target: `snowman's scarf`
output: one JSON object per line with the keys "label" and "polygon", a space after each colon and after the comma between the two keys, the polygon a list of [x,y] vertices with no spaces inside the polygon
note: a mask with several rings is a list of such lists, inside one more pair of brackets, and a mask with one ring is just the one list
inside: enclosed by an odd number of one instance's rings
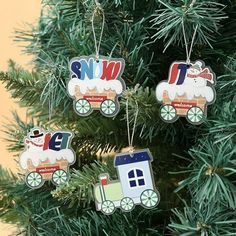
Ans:
{"label": "snowman's scarf", "polygon": [[26,144],[31,144],[38,147],[43,147],[45,145],[43,144],[37,144],[30,140],[26,140],[26,142],[25,140]]}
{"label": "snowman's scarf", "polygon": [[213,76],[207,68],[203,70],[203,71],[196,75],[191,74],[187,74],[187,77],[191,78],[195,78],[200,77],[206,79],[210,81],[213,79]]}

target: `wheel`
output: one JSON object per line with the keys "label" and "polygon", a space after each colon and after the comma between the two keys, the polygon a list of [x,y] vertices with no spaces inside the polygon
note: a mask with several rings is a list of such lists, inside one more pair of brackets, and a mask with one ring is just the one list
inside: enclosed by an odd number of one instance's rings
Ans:
{"label": "wheel", "polygon": [[201,123],[203,119],[204,114],[203,110],[199,107],[193,107],[189,109],[187,113],[187,119],[189,122],[194,124]]}
{"label": "wheel", "polygon": [[109,215],[113,213],[114,213],[115,209],[115,206],[113,202],[109,200],[107,200],[103,202],[102,201],[101,210],[104,214]]}
{"label": "wheel", "polygon": [[129,198],[130,197],[126,197],[122,199],[120,203],[120,206],[122,210],[128,212],[128,211],[132,211],[134,207],[134,203],[133,199]]}
{"label": "wheel", "polygon": [[68,175],[67,174],[64,170],[60,169],[55,171],[54,172],[52,176],[52,181],[57,185],[65,183],[68,179]]}
{"label": "wheel", "polygon": [[80,99],[76,101],[74,106],[76,111],[79,115],[85,116],[89,114],[90,114],[91,110],[92,111],[90,102],[88,100],[84,99]]}
{"label": "wheel", "polygon": [[176,107],[174,107],[171,105],[163,105],[160,110],[160,115],[163,120],[167,122],[174,122],[176,120],[177,116],[177,112],[175,108]]}
{"label": "wheel", "polygon": [[100,108],[100,109],[103,115],[108,116],[112,116],[116,113],[117,109],[117,105],[116,105],[115,101],[111,100],[105,100],[101,103]]}
{"label": "wheel", "polygon": [[29,187],[33,188],[37,188],[40,187],[43,182],[42,175],[36,172],[31,172],[27,175],[26,179],[26,183],[27,183]]}
{"label": "wheel", "polygon": [[150,189],[146,190],[145,189],[142,193],[140,197],[141,203],[144,207],[149,208],[153,208],[158,205],[158,204],[160,200],[160,196],[159,192],[155,192],[154,190]]}

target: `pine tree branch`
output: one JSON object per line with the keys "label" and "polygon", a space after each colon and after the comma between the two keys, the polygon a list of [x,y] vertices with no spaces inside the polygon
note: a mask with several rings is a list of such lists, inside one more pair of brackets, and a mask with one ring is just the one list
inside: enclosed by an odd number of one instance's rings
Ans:
{"label": "pine tree branch", "polygon": [[71,177],[68,183],[62,186],[57,187],[52,193],[52,197],[56,198],[64,203],[69,203],[69,207],[74,207],[72,206],[77,205],[81,207],[88,207],[94,200],[93,191],[94,185],[98,182],[98,178],[99,174],[105,173],[109,173],[111,178],[111,179],[117,176],[116,175],[114,168],[115,167],[111,168],[111,167],[101,163],[96,162],[88,166],[89,165],[84,165],[81,170],[73,170]]}
{"label": "pine tree branch", "polygon": [[159,39],[163,39],[165,43],[165,47],[164,52],[171,44],[180,45],[184,45],[182,23],[182,21],[185,25],[185,29],[189,29],[185,31],[187,42],[190,42],[196,25],[198,25],[198,28],[196,36],[196,43],[201,44],[208,44],[211,48],[211,41],[214,41],[214,37],[213,34],[218,32],[220,25],[220,21],[227,18],[227,17],[223,11],[226,5],[211,1],[195,1],[194,5],[191,1],[179,1],[178,3],[174,3],[166,2],[159,0],[160,3],[164,5],[164,9],[158,9],[154,15],[153,13],[153,27],[157,32],[152,36],[155,40]]}
{"label": "pine tree branch", "polygon": [[[69,129],[75,133],[72,145],[78,157],[77,163],[72,167],[79,169],[74,171],[69,183],[56,189],[48,182],[39,190],[28,190],[22,177],[16,178],[0,170],[0,193],[3,197],[0,206],[1,217],[10,222],[17,222],[23,229],[21,234],[39,236],[73,235],[128,235],[167,235],[171,233],[187,235],[231,235],[235,226],[235,111],[235,94],[234,90],[235,66],[234,59],[227,65],[227,72],[224,71],[224,66],[227,57],[234,58],[235,38],[233,34],[235,30],[235,3],[218,1],[169,1],[142,0],[138,1],[100,0],[105,12],[106,20],[100,54],[113,57],[123,57],[127,63],[123,77],[129,87],[121,100],[121,110],[114,120],[102,117],[96,112],[86,118],[80,118],[73,111],[72,100],[67,96],[66,85],[69,78],[68,62],[72,57],[94,54],[94,41],[91,29],[91,18],[95,5],[94,1],[65,0],[61,1],[43,0],[44,7],[38,25],[30,30],[18,31],[17,40],[31,43],[25,48],[28,53],[34,54],[35,72],[30,73],[12,64],[7,73],[0,73],[0,77],[14,97],[20,98],[23,105],[30,106],[29,114],[37,118],[40,125],[57,129]],[[92,185],[97,182],[97,174],[106,171],[115,176],[114,169],[108,159],[106,164],[92,164],[98,156],[97,152],[119,150],[127,145],[125,106],[127,93],[130,95],[129,106],[130,124],[132,128],[137,103],[140,109],[135,133],[134,144],[137,148],[150,147],[154,156],[153,167],[156,183],[161,192],[162,201],[159,207],[165,211],[142,209],[138,205],[132,213],[122,213],[118,210],[114,215],[108,217],[94,211]],[[188,42],[192,36],[197,23],[198,30],[192,58],[197,59],[201,58],[212,67],[213,71],[223,75],[218,81],[217,90],[218,100],[208,108],[208,122],[198,127],[189,126],[183,118],[171,125],[163,123],[159,117],[159,106],[155,97],[154,90],[158,82],[167,79],[169,66],[173,60],[183,59],[185,52],[179,45],[183,45],[181,24],[184,20]],[[17,124],[9,125],[6,131],[12,150],[20,150],[23,146],[21,141],[28,128],[33,126],[35,122],[24,123],[15,114]],[[170,225],[170,233],[166,228],[170,215],[169,208],[173,206],[181,207],[181,203],[171,193],[179,178],[184,179],[179,188],[187,187],[181,195],[189,201],[192,197],[193,203],[182,211],[178,210]],[[173,152],[181,156],[195,141],[196,145],[188,152],[194,161],[184,170],[188,157],[179,161],[171,156]],[[175,172],[182,169],[180,177],[174,178],[167,173],[169,170]],[[100,32],[100,19],[98,16],[95,23],[96,32]],[[215,49],[207,49],[204,44],[211,44]],[[155,35],[158,43],[152,42],[151,35]],[[169,46],[169,50],[162,54],[164,46]],[[137,83],[142,84],[140,88],[133,87]],[[68,202],[74,207],[68,208]],[[52,117],[49,122],[49,112]]]}
{"label": "pine tree branch", "polygon": [[236,151],[233,147],[232,142],[221,142],[216,144],[211,140],[205,139],[201,139],[199,145],[190,149],[189,153],[193,160],[187,169],[191,172],[190,173],[189,177],[179,183],[180,186],[176,189],[176,192],[186,187],[190,190],[192,195],[196,202],[201,206],[205,201],[214,202],[227,206],[233,209],[236,209],[236,187],[233,179],[236,173]]}
{"label": "pine tree branch", "polygon": [[190,207],[186,204],[185,208],[181,211],[177,209],[173,209],[173,216],[169,225],[170,231],[171,229],[172,234],[177,235],[205,235],[203,236],[212,235],[233,235],[236,227],[235,212],[230,211],[229,209],[219,204],[215,203],[209,204],[208,202],[204,202],[201,206],[200,204],[195,202],[192,202]]}

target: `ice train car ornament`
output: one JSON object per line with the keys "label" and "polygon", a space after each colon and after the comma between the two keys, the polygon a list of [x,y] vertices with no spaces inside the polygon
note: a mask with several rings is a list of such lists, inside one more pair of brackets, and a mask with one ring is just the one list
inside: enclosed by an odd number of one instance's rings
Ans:
{"label": "ice train car ornament", "polygon": [[138,150],[131,153],[121,153],[116,155],[114,162],[115,167],[117,168],[118,176],[118,180],[110,181],[108,174],[101,174],[99,177],[100,183],[96,184],[94,188],[94,192],[96,208],[97,210],[102,212],[107,215],[113,214],[115,212],[116,208],[120,208],[122,211],[127,212],[132,211],[136,205],[141,205],[146,208],[150,209],[156,207],[160,200],[160,195],[154,186],[154,182],[151,164],[152,159],[153,159],[149,149],[145,149],[141,150]]}
{"label": "ice train car ornament", "polygon": [[94,56],[84,57],[74,58],[70,61],[70,79],[67,86],[68,92],[70,96],[74,99],[74,109],[77,114],[81,116],[87,116],[91,114],[93,110],[99,110],[104,116],[111,117],[115,116],[119,111],[120,106],[119,105],[118,98],[122,93],[125,88],[125,84],[121,76],[125,67],[125,63],[123,59],[110,59],[106,57],[101,57],[97,60]]}
{"label": "ice train car ornament", "polygon": [[22,169],[26,171],[26,178],[25,176],[26,183],[29,187],[34,189],[39,188],[43,185],[45,181],[50,180],[56,185],[62,184],[67,181],[69,176],[68,172],[69,170],[69,166],[75,162],[75,156],[74,152],[70,147],[70,142],[73,136],[71,132],[65,131],[46,132],[42,129],[38,128],[33,128],[24,139],[25,149],[21,155],[20,154],[19,164]]}
{"label": "ice train car ornament", "polygon": [[216,95],[214,87],[215,83],[215,75],[210,68],[211,67],[206,67],[203,61],[199,60],[193,63],[187,64],[184,62],[174,62],[171,66],[169,72],[169,76],[168,81],[162,81],[157,85],[156,90],[156,94],[157,100],[163,104],[160,109],[160,115],[163,120],[170,123],[175,122],[179,116],[187,117],[186,118],[189,122],[196,125],[202,123],[205,117],[207,117],[207,105],[214,103]]}

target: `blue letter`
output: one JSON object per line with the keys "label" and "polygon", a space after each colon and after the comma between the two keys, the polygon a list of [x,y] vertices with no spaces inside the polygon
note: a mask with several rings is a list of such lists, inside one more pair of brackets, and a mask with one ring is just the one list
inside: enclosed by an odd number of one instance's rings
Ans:
{"label": "blue letter", "polygon": [[71,64],[71,71],[73,74],[72,73],[72,78],[77,77],[75,78],[81,79],[81,73],[80,68],[81,70],[81,65],[79,61],[73,61]]}
{"label": "blue letter", "polygon": [[49,142],[49,149],[56,150],[54,151],[59,151],[61,150],[61,146],[63,135],[64,134],[57,132],[59,133],[55,133],[51,138]]}
{"label": "blue letter", "polygon": [[69,139],[71,135],[71,133],[63,133],[63,137],[61,145],[61,149],[66,149],[68,147]]}
{"label": "blue letter", "polygon": [[80,60],[81,66],[81,79],[84,80],[85,76],[86,76],[86,74],[89,79],[93,79],[93,58],[90,58],[88,62],[84,59],[82,59]]}
{"label": "blue letter", "polygon": [[178,82],[177,80],[177,85],[179,85],[183,84],[183,83],[185,79],[186,74],[188,66],[187,64],[181,64],[183,63],[179,64],[178,69],[180,70],[179,75]]}

